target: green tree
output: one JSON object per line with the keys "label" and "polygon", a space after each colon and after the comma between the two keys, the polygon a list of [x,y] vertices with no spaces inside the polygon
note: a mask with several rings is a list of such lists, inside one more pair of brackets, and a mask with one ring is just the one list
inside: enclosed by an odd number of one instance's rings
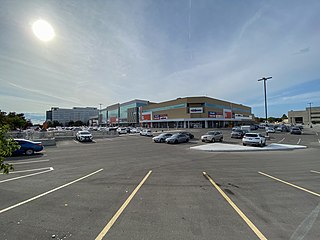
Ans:
{"label": "green tree", "polygon": [[81,121],[79,120],[75,122],[74,121],[74,126],[82,126],[85,124]]}
{"label": "green tree", "polygon": [[12,138],[8,137],[9,126],[7,125],[1,125],[0,128],[0,172],[2,172],[8,174],[10,170],[14,170],[13,165],[5,163],[4,162],[5,157],[11,156],[14,151],[20,148],[20,147]]}
{"label": "green tree", "polygon": [[288,119],[287,115],[285,114],[283,114],[281,118],[282,120],[287,119]]}
{"label": "green tree", "polygon": [[8,125],[11,131],[12,130],[21,129],[25,129],[26,127],[31,125],[31,122],[28,122],[25,118],[24,114],[23,113],[17,114],[14,112],[10,112],[8,115],[6,112],[2,112],[0,109],[0,126],[4,125]]}

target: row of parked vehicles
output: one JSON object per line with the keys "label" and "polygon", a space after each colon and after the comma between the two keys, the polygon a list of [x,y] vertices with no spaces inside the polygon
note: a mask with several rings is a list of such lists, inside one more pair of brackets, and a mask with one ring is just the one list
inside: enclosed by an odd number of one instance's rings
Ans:
{"label": "row of parked vehicles", "polygon": [[175,144],[180,143],[184,143],[189,142],[189,140],[194,138],[194,135],[188,132],[179,132],[174,134],[172,133],[162,133],[159,135],[152,138],[153,141],[157,143],[165,143],[163,142],[169,143],[173,143]]}

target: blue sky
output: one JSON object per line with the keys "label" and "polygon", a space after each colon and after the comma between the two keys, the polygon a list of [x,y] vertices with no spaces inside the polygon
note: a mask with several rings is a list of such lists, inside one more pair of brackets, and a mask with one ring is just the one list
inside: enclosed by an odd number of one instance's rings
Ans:
{"label": "blue sky", "polygon": [[[141,0],[65,1],[1,0],[0,17],[0,109],[7,112],[11,111],[43,114],[53,106],[67,107],[80,106],[105,106],[134,99],[144,99],[157,102],[185,96],[208,96],[251,106],[256,116],[264,116],[263,95],[263,85],[256,80],[264,76],[273,76],[267,86],[269,116],[281,116],[291,110],[304,109],[309,101],[316,105],[320,106],[320,1],[273,1],[245,0],[241,1],[189,0]],[[32,23],[39,18],[46,20],[53,26],[56,36],[51,42],[41,42],[33,34],[31,28]]]}

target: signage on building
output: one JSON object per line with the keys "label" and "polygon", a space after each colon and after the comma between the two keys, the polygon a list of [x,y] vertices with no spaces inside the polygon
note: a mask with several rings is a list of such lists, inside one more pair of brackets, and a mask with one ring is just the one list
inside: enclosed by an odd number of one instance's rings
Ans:
{"label": "signage on building", "polygon": [[156,114],[154,115],[153,116],[153,120],[159,120],[168,119],[168,118],[167,114]]}
{"label": "signage on building", "polygon": [[116,123],[118,119],[116,118],[118,117],[110,117],[110,123]]}
{"label": "signage on building", "polygon": [[151,117],[152,113],[150,112],[145,112],[147,113],[142,113],[142,121],[151,120]]}
{"label": "signage on building", "polygon": [[211,118],[216,118],[217,113],[215,112],[209,111],[208,113],[208,117]]}
{"label": "signage on building", "polygon": [[231,109],[224,109],[223,112],[224,118],[227,119],[231,119],[232,117],[232,113]]}
{"label": "signage on building", "polygon": [[191,107],[190,106],[189,111],[191,114],[198,113],[203,113],[203,108],[201,107]]}

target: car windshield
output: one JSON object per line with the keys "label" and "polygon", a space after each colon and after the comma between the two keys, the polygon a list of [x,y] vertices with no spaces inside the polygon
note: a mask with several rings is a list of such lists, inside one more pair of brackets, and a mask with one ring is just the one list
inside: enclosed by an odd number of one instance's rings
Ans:
{"label": "car windshield", "polygon": [[258,137],[258,135],[256,134],[249,134],[251,133],[247,134],[249,133],[245,134],[245,137]]}
{"label": "car windshield", "polygon": [[207,135],[215,135],[215,132],[211,131],[207,132]]}
{"label": "car windshield", "polygon": [[91,134],[90,132],[86,131],[81,131],[80,134],[86,135]]}

